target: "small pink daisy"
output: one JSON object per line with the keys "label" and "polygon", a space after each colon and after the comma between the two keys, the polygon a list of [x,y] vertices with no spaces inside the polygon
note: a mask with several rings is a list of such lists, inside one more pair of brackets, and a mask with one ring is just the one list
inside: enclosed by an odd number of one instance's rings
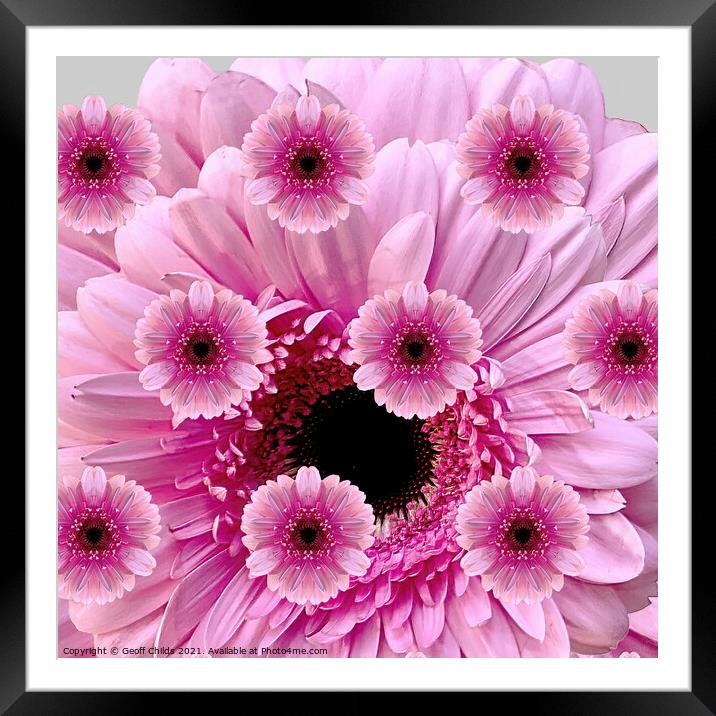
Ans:
{"label": "small pink daisy", "polygon": [[259,317],[257,308],[247,300],[227,289],[215,293],[208,281],[194,281],[187,294],[179,290],[172,290],[168,296],[161,296],[146,307],[143,317],[137,323],[135,334],[136,358],[146,366],[138,377],[146,390],[160,390],[161,403],[172,406],[175,426],[187,418],[218,417],[232,406],[241,403],[244,390],[257,390],[263,377],[257,365],[271,361],[274,356],[265,348],[268,344],[266,324]]}
{"label": "small pink daisy", "polygon": [[460,564],[468,576],[481,575],[482,586],[487,591],[492,590],[495,597],[511,604],[540,602],[562,588],[565,575],[577,575],[585,563],[576,550],[586,545],[589,519],[577,493],[562,481],[555,482],[550,475],[539,476],[533,468],[515,468],[509,479],[495,473],[490,481],[482,481],[467,494],[465,502],[459,507],[456,525],[458,545],[467,551]]}
{"label": "small pink daisy", "polygon": [[584,189],[578,180],[587,175],[589,155],[587,138],[581,131],[579,119],[564,110],[555,110],[551,104],[536,109],[531,97],[515,97],[509,108],[499,104],[479,111],[466,125],[466,130],[457,140],[458,173],[468,180],[460,193],[469,204],[481,204],[483,213],[496,225],[515,234],[522,230],[530,233],[549,226],[563,215],[564,205],[579,205],[584,195]]}
{"label": "small pink daisy", "polygon": [[149,551],[159,545],[160,517],[158,507],[152,503],[150,493],[134,481],[125,481],[124,475],[115,475],[108,480],[103,468],[89,467],[84,470],[81,478],[65,476],[59,487],[58,513],[59,597],[87,604],[93,603],[102,604],[113,601],[134,588],[136,575],[147,576],[153,571],[156,561]]}
{"label": "small pink daisy", "polygon": [[149,180],[159,173],[160,148],[157,135],[151,131],[151,124],[138,111],[119,104],[107,108],[102,97],[89,96],[84,99],[81,108],[66,104],[58,114],[58,191],[59,217],[69,226],[84,233],[105,233],[114,229],[133,216],[135,204],[147,204],[155,195],[155,189]]}
{"label": "small pink daisy", "polygon": [[474,385],[478,376],[471,366],[481,358],[481,330],[479,321],[472,316],[472,309],[463,301],[441,289],[429,293],[424,283],[412,282],[405,285],[402,295],[390,289],[382,296],[377,295],[358,309],[359,318],[353,320],[349,326],[350,359],[361,366],[353,375],[359,390],[375,390],[375,401],[399,417],[425,419],[454,404],[458,390],[470,390]]}
{"label": "small pink daisy", "polygon": [[608,289],[602,289],[584,299],[575,309],[572,317],[566,323],[564,334],[567,360],[576,366],[569,372],[568,381],[573,390],[589,390],[589,401],[603,411],[621,418],[642,418],[658,411],[658,293],[656,289],[644,290],[634,281],[620,282],[616,293]]}
{"label": "small pink daisy", "polygon": [[241,528],[245,535],[243,542],[252,553],[245,563],[253,577],[267,575],[267,587],[289,601],[300,604],[321,604],[348,588],[350,576],[363,576],[371,564],[365,550],[373,544],[374,516],[370,505],[365,504],[365,494],[348,481],[341,481],[337,475],[330,475],[322,479],[316,467],[300,467],[295,479],[282,474],[258,488],[244,509]]}
{"label": "small pink daisy", "polygon": [[283,227],[298,233],[326,231],[348,217],[349,204],[364,204],[368,190],[362,181],[373,172],[374,148],[372,137],[365,130],[363,122],[350,112],[333,103],[322,108],[316,96],[300,96],[295,106],[280,104],[258,117],[251,125],[252,132],[245,134],[242,148],[246,174],[250,179],[246,188],[248,200],[254,204],[268,204],[268,215]]}

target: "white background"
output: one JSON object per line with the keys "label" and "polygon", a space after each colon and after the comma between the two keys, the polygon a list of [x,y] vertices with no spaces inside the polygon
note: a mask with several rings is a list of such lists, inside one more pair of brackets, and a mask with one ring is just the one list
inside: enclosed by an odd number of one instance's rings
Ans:
{"label": "white background", "polygon": [[[690,689],[690,67],[690,32],[688,28],[299,28],[126,28],[28,28],[27,203],[28,408],[27,477],[27,686],[28,690],[177,689],[420,689],[599,690]],[[658,92],[660,141],[659,168],[660,329],[659,504],[660,535],[659,659],[564,659],[560,661],[499,659],[388,659],[384,660],[282,659],[56,659],[56,469],[55,458],[56,414],[51,397],[56,392],[56,366],[47,358],[56,351],[56,59],[61,55],[208,56],[296,56],[315,55],[318,47],[322,56],[420,56],[546,56],[608,55],[659,56]]]}

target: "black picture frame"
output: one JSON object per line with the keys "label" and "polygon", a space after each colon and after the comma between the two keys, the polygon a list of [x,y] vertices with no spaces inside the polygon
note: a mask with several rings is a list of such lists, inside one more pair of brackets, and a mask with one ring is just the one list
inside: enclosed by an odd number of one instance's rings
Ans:
{"label": "black picture frame", "polygon": [[[684,26],[691,27],[692,115],[692,143],[698,150],[698,161],[693,161],[692,190],[693,220],[704,219],[712,204],[713,178],[699,181],[697,173],[714,170],[713,138],[706,133],[714,124],[714,88],[716,84],[716,0],[521,0],[469,4],[462,0],[397,0],[391,4],[365,0],[354,14],[342,16],[335,4],[324,14],[320,3],[280,7],[284,25],[323,24],[399,25]],[[26,27],[31,26],[152,25],[263,25],[272,18],[263,3],[240,3],[223,0],[204,0],[200,3],[178,0],[43,0],[0,0],[0,52],[3,81],[0,96],[4,167],[12,167],[13,180],[7,187],[6,202],[20,207],[25,189],[24,172]],[[716,662],[714,658],[714,612],[709,579],[711,570],[697,567],[713,565],[713,538],[710,493],[711,474],[704,474],[692,483],[692,691],[666,692],[557,692],[484,694],[501,701],[508,712],[617,715],[659,714],[698,715],[716,714]],[[3,558],[3,580],[0,592],[0,712],[12,714],[57,714],[149,712],[168,708],[164,693],[131,693],[25,692],[25,563],[18,549],[13,564],[6,548]],[[4,478],[5,531],[11,530],[17,543],[24,532],[24,485],[14,473]],[[340,703],[345,713],[363,713],[378,706],[375,695],[358,694]],[[193,710],[202,694],[182,694],[182,709]],[[686,464],[684,474],[666,479],[691,480],[691,466]],[[690,250],[690,237],[677,237],[686,250]],[[279,710],[278,702],[273,701],[268,711]],[[18,231],[25,231],[20,212]],[[32,415],[25,424],[32,427]]]}

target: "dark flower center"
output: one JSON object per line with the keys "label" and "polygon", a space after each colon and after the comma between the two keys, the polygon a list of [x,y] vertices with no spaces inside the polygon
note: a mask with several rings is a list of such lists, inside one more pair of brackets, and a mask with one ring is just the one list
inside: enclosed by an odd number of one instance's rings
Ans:
{"label": "dark flower center", "polygon": [[532,531],[529,527],[517,527],[513,532],[513,536],[516,541],[520,544],[524,545],[528,543],[531,537]]}
{"label": "dark flower center", "polygon": [[396,370],[413,374],[424,373],[435,370],[442,357],[439,340],[434,331],[422,322],[407,322],[396,334],[393,340],[389,356]]}
{"label": "dark flower center", "polygon": [[425,351],[425,346],[423,342],[418,340],[408,341],[405,347],[408,354],[411,358],[416,359],[420,359]]}
{"label": "dark flower center", "polygon": [[310,545],[317,539],[318,533],[316,529],[312,527],[306,527],[301,529],[299,533],[300,538],[306,545]]}
{"label": "dark flower center", "polygon": [[608,337],[604,347],[603,357],[610,369],[625,374],[637,374],[644,370],[650,370],[657,359],[657,343],[647,330],[637,322],[624,322],[617,326]]}
{"label": "dark flower center", "polygon": [[621,344],[620,348],[623,356],[628,359],[633,359],[638,353],[640,348],[639,344],[635,341],[627,340]]}
{"label": "dark flower center", "polygon": [[87,171],[92,174],[98,174],[104,166],[105,161],[103,157],[96,154],[92,154],[84,157],[84,165]]}
{"label": "dark flower center", "polygon": [[85,532],[85,538],[89,543],[93,545],[97,545],[101,540],[103,536],[104,530],[100,527],[89,527]]}
{"label": "dark flower center", "polygon": [[425,502],[423,487],[433,484],[433,463],[436,453],[423,427],[424,421],[415,418],[408,420],[395,416],[376,404],[372,391],[360,391],[353,385],[329,393],[318,399],[291,441],[293,448],[290,458],[297,465],[314,465],[323,476],[335,474],[357,486],[365,495],[379,521],[393,513],[408,516],[408,505],[417,501]]}
{"label": "dark flower center", "polygon": [[524,155],[517,155],[513,160],[513,167],[518,173],[525,174],[529,171],[532,163],[532,159],[528,156]]}
{"label": "dark flower center", "polygon": [[220,370],[226,361],[229,355],[222,335],[208,323],[198,323],[194,322],[183,332],[176,347],[175,356],[180,368],[190,372],[203,374]]}
{"label": "dark flower center", "polygon": [[318,165],[318,157],[310,155],[304,155],[299,160],[299,164],[301,169],[305,174],[309,175],[313,173]]}

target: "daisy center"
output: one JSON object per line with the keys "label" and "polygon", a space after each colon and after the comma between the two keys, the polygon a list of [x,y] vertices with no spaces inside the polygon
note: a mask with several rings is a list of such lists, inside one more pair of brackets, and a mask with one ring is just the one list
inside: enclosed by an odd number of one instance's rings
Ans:
{"label": "daisy center", "polygon": [[531,508],[514,508],[502,522],[497,531],[495,544],[503,556],[521,559],[541,555],[550,543],[548,532],[542,520],[535,514]]}
{"label": "daisy center", "polygon": [[435,370],[442,357],[439,342],[434,332],[423,321],[418,322],[408,322],[398,331],[393,339],[389,354],[389,358],[396,370],[414,374],[420,374]]}
{"label": "daisy center", "polygon": [[94,188],[112,183],[117,179],[120,173],[117,154],[103,138],[92,138],[86,137],[75,149],[72,154],[68,166],[68,172],[74,183]]}
{"label": "daisy center", "polygon": [[332,529],[329,523],[317,508],[302,508],[298,509],[286,525],[283,536],[280,542],[290,556],[309,560],[327,556],[335,542]]}
{"label": "daisy center", "polygon": [[181,369],[198,374],[210,373],[220,369],[226,361],[228,354],[224,339],[217,330],[207,323],[199,323],[193,322],[182,334],[178,342],[174,357],[177,361]]}
{"label": "daisy center", "polygon": [[495,172],[503,185],[519,189],[534,188],[542,184],[549,173],[548,163],[544,152],[531,137],[515,137],[505,145],[500,154],[495,168]]}
{"label": "daisy center", "polygon": [[121,544],[121,540],[118,527],[102,508],[86,508],[75,520],[68,534],[68,545],[75,555],[80,555],[94,559],[112,555]]}
{"label": "daisy center", "polygon": [[314,188],[324,186],[329,183],[336,171],[335,166],[330,153],[320,140],[314,137],[300,137],[286,153],[282,169],[282,173],[285,177],[288,184],[296,188]]}
{"label": "daisy center", "polygon": [[657,349],[654,340],[644,328],[635,322],[625,322],[613,330],[606,342],[602,356],[610,369],[625,374],[634,374],[651,368],[657,357]]}
{"label": "daisy center", "polygon": [[409,505],[419,500],[424,502],[423,488],[432,484],[435,452],[427,434],[422,430],[424,422],[416,418],[408,420],[397,417],[376,404],[371,393],[349,386],[326,394],[315,402],[292,441],[291,459],[298,465],[314,465],[323,475],[336,474],[355,485],[366,494],[366,502],[372,505],[374,513],[379,520],[392,513],[407,515]]}

